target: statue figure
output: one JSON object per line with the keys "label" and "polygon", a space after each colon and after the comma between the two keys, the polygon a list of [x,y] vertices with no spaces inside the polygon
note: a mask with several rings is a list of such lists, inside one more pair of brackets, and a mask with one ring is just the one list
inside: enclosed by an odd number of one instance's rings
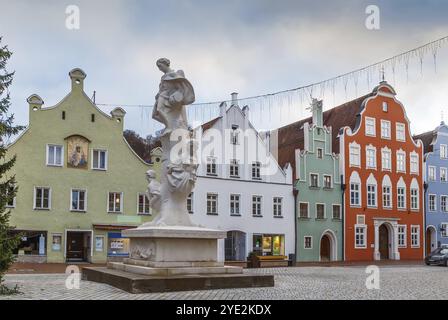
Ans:
{"label": "statue figure", "polygon": [[163,73],[153,111],[152,118],[165,125],[161,135],[162,151],[163,149],[161,180],[160,185],[155,181],[153,173],[149,174],[148,179],[149,183],[148,188],[151,209],[152,208],[160,214],[152,221],[141,226],[193,226],[187,211],[187,197],[192,192],[196,179],[197,165],[188,160],[192,157],[186,156],[171,155],[172,147],[181,145],[183,150],[189,150],[188,146],[191,141],[192,133],[188,125],[185,106],[194,102],[195,98],[193,87],[186,78],[182,70],[175,71],[170,68],[170,61],[165,58],[158,59],[156,65]]}
{"label": "statue figure", "polygon": [[160,211],[161,203],[160,187],[161,187],[160,183],[156,180],[156,178],[154,170],[149,170],[146,172],[147,182],[148,180],[147,192],[147,196],[149,200],[149,204],[152,209],[158,212]]}

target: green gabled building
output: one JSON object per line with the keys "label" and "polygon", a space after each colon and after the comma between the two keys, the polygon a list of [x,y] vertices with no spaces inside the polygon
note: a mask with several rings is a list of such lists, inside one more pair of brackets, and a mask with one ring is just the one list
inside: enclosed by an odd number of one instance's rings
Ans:
{"label": "green gabled building", "polygon": [[[37,95],[32,95],[28,98],[29,110],[29,126],[8,148],[8,156],[17,155],[17,161],[10,174],[15,174],[19,190],[16,197],[9,205],[11,209],[11,224],[23,234],[22,242],[17,251],[19,261],[46,262],[61,262],[82,261],[101,263],[128,255],[128,239],[121,238],[121,230],[134,227],[151,219],[151,213],[145,192],[147,185],[144,172],[152,168],[158,175],[160,162],[146,163],[134,152],[123,137],[123,126],[125,111],[116,107],[109,115],[101,111],[85,93],[83,87],[86,74],[80,69],[74,69],[69,74],[71,82],[71,92],[54,107],[43,107],[44,101]],[[153,158],[159,161],[161,155],[155,154]]]}

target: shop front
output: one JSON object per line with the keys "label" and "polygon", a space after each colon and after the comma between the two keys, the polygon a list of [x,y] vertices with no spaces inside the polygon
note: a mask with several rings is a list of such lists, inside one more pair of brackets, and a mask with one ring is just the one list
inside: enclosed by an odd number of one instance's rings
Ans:
{"label": "shop front", "polygon": [[16,230],[12,232],[13,235],[20,234],[21,238],[19,245],[13,252],[17,257],[17,262],[35,262],[39,263],[46,262],[47,249],[46,247],[47,231]]}
{"label": "shop front", "polygon": [[115,261],[120,260],[123,258],[129,257],[129,246],[130,242],[129,238],[124,238],[121,233],[122,232],[109,232],[108,235],[108,260]]}
{"label": "shop front", "polygon": [[285,256],[285,236],[282,234],[253,234],[253,251],[256,255],[261,256]]}

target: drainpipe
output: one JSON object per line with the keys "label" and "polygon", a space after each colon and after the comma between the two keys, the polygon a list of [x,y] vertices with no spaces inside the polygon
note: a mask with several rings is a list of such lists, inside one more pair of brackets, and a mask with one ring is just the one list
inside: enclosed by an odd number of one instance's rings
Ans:
{"label": "drainpipe", "polygon": [[298,203],[297,201],[299,192],[296,187],[296,185],[295,184],[293,189],[294,201],[294,252],[295,258],[294,256],[295,261],[293,262],[293,266],[295,266],[297,262],[297,245],[298,247],[297,240],[298,236],[297,235],[298,231],[297,228],[298,222],[297,224],[298,216],[297,211]]}
{"label": "drainpipe", "polygon": [[345,195],[346,185],[347,184],[343,183],[343,175],[341,175],[341,197],[342,195],[341,204],[342,210],[341,214],[342,224],[342,260],[345,261],[345,242],[344,244],[345,238]]}

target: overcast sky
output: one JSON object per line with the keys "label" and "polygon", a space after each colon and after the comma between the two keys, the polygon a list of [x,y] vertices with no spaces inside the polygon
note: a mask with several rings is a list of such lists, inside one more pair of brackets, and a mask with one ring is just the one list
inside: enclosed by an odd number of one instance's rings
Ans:
{"label": "overcast sky", "polygon": [[[37,92],[44,100],[46,106],[53,106],[66,95],[70,87],[68,72],[78,66],[86,72],[85,91],[90,97],[95,89],[98,103],[127,104],[153,104],[161,74],[155,67],[155,61],[162,56],[171,59],[173,68],[182,68],[195,88],[198,102],[228,99],[230,92],[237,91],[243,97],[273,92],[319,81],[381,60],[441,37],[448,35],[448,1],[440,0],[367,1],[353,0],[327,1],[271,0],[232,0],[222,1],[204,0],[124,1],[14,1],[0,0],[0,36],[14,54],[7,67],[17,72],[11,90],[13,106],[11,111],[15,113],[18,124],[28,124],[27,96]],[[443,107],[448,120],[448,47],[439,52],[437,74],[430,56],[425,59],[423,77],[418,67],[412,66],[408,80],[403,73],[397,75],[395,86],[399,98],[406,107],[414,134],[435,128],[440,122]],[[126,108],[125,126],[145,136],[155,128],[148,114],[137,108]],[[371,3],[380,7],[381,29],[372,31],[365,27],[365,9]],[[68,30],[65,25],[67,5],[78,5],[80,9],[80,30]],[[308,114],[305,109],[296,115],[287,117],[290,122]],[[327,110],[336,102],[328,99],[323,102]],[[275,121],[261,124],[266,127],[272,126]],[[360,90],[359,95],[367,93],[365,88]],[[391,75],[385,75],[391,81]]]}

